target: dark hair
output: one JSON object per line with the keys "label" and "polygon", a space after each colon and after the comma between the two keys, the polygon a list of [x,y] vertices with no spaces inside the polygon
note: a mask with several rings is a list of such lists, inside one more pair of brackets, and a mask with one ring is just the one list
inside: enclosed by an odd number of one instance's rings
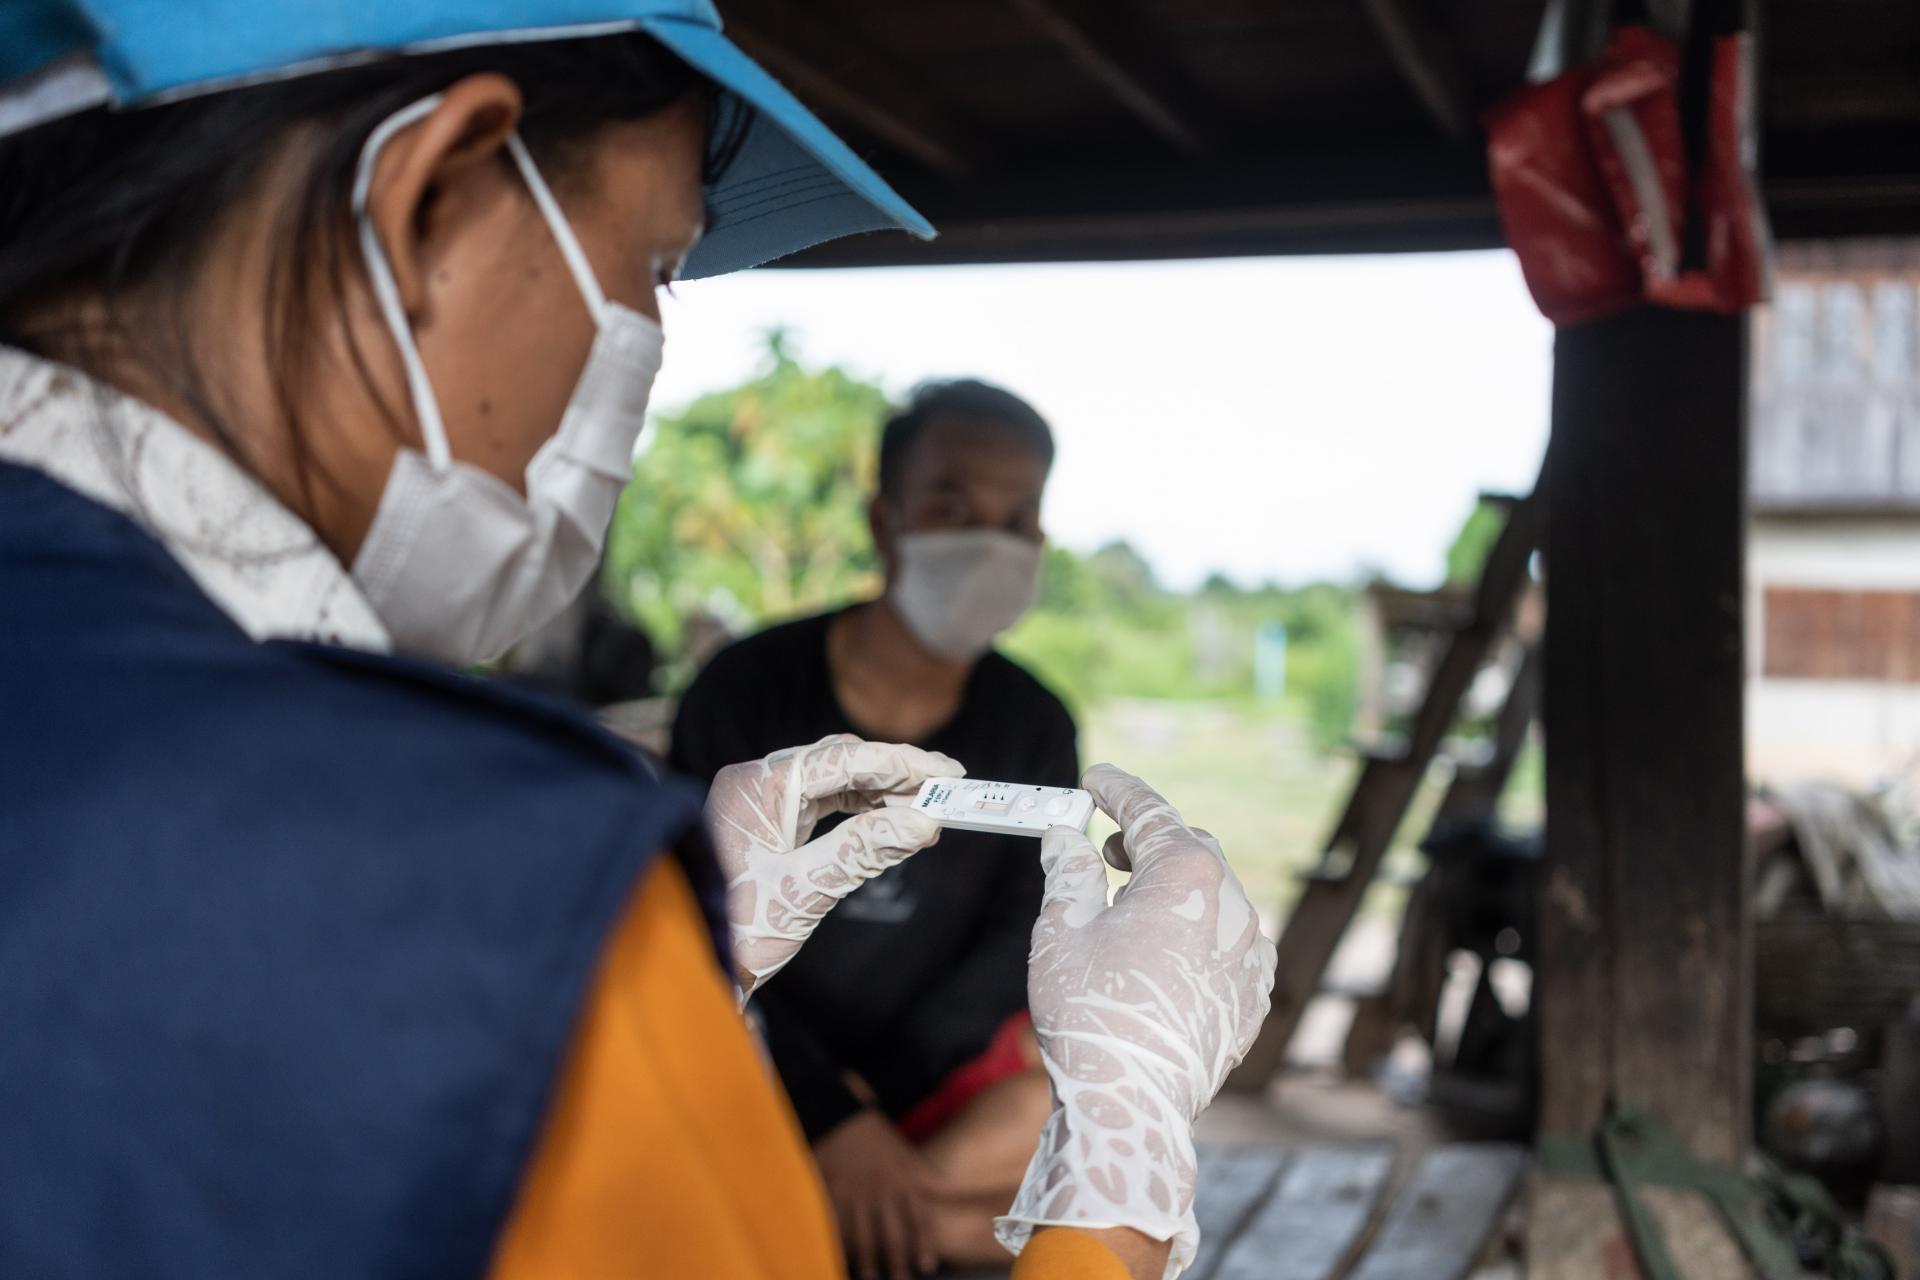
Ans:
{"label": "dark hair", "polygon": [[896,493],[910,456],[927,427],[938,419],[951,419],[990,424],[1010,431],[1050,467],[1056,450],[1049,424],[1028,402],[1006,389],[975,379],[953,379],[924,381],[913,389],[906,405],[891,416],[882,430],[879,461],[879,486],[882,494]]}
{"label": "dark hair", "polygon": [[[746,129],[742,117],[719,117],[721,98],[700,74],[644,34],[631,34],[468,48],[420,57],[394,58],[132,110],[95,109],[0,139],[0,342],[83,363],[107,336],[193,411],[241,467],[253,468],[198,361],[183,311],[189,288],[225,212],[259,180],[281,141],[297,128],[318,126],[313,145],[299,153],[299,194],[278,219],[267,291],[265,339],[278,407],[288,424],[301,486],[311,485],[300,423],[304,370],[299,359],[311,320],[323,300],[338,306],[357,256],[348,207],[358,155],[371,131],[390,114],[471,74],[493,70],[515,80],[524,98],[520,134],[555,183],[576,179],[580,153],[602,125],[651,115],[697,92],[709,92],[708,179],[729,163]],[[104,306],[105,332],[28,330],[25,313],[33,305],[67,295],[97,297]],[[142,290],[179,308],[171,316],[130,316],[123,306],[130,292]],[[310,265],[320,266],[321,294],[310,288]],[[363,378],[368,370],[358,350],[349,354]]]}

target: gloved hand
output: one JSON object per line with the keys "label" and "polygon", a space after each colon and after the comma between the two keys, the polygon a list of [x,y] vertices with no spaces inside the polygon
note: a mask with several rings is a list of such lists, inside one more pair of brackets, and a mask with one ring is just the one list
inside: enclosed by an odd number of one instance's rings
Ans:
{"label": "gloved hand", "polygon": [[1138,779],[1107,764],[1089,769],[1083,784],[1121,827],[1107,855],[1134,873],[1109,906],[1103,857],[1084,833],[1055,827],[1042,840],[1046,889],[1030,952],[1028,1001],[1056,1104],[1011,1210],[995,1222],[999,1240],[1017,1254],[1037,1226],[1128,1227],[1173,1244],[1166,1274],[1174,1277],[1194,1257],[1199,1237],[1193,1209],[1196,1169],[1191,1125],[1247,1050],[1267,1012],[1276,962],[1275,945],[1262,935],[1255,912],[1212,836],[1187,826],[1168,802]]}
{"label": "gloved hand", "polygon": [[[744,998],[787,963],[831,907],[861,884],[939,838],[937,823],[907,808],[927,777],[961,777],[965,770],[951,758],[910,746],[866,742],[852,735],[834,735],[812,745],[780,751],[760,761],[729,766],[716,776],[706,803],[706,822],[727,887],[727,907],[736,979]],[[809,839],[821,818],[842,812],[856,815],[818,839]]]}

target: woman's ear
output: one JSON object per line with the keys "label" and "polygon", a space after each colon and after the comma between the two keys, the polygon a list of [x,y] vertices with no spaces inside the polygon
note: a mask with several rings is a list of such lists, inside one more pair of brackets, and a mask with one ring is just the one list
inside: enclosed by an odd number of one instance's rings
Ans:
{"label": "woman's ear", "polygon": [[517,84],[501,74],[480,72],[448,86],[435,110],[388,141],[375,163],[366,209],[387,255],[402,306],[409,316],[418,318],[426,297],[425,239],[458,231],[457,221],[478,209],[477,203],[450,198],[503,155],[505,141],[517,126],[524,102]]}

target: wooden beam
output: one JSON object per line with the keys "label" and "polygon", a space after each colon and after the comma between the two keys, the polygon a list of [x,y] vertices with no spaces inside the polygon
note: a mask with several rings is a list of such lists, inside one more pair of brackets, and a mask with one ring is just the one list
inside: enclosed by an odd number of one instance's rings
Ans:
{"label": "wooden beam", "polygon": [[1126,165],[1087,163],[988,175],[963,185],[937,182],[922,174],[901,173],[897,186],[904,197],[934,220],[942,235],[930,243],[903,237],[849,237],[797,255],[782,265],[823,266],[1029,261],[1087,261],[1293,253],[1381,252],[1496,247],[1502,239],[1486,178],[1484,157],[1427,143],[1403,149],[1316,149],[1237,158],[1232,164],[1196,164],[1182,155],[1141,156]]}
{"label": "wooden beam", "polygon": [[847,237],[778,261],[773,268],[842,267],[900,265],[1096,262],[1314,254],[1437,252],[1500,247],[1499,229],[1490,200],[1470,197],[1376,203],[1368,201],[1309,207],[1284,204],[1136,216],[1090,208],[1079,216],[1009,218],[977,221],[942,209],[933,202],[907,197],[940,228],[940,239],[926,243],[902,237]]}
{"label": "wooden beam", "polygon": [[1546,684],[1547,814],[1541,936],[1535,990],[1541,1015],[1544,1133],[1576,1137],[1592,1133],[1609,1105],[1637,1106],[1658,1116],[1702,1159],[1738,1165],[1749,1131],[1751,960],[1745,861],[1743,756],[1746,322],[1739,318],[1645,309],[1560,331],[1556,346],[1548,477]]}
{"label": "wooden beam", "polygon": [[966,179],[977,171],[982,159],[982,147],[933,103],[924,88],[913,87],[889,68],[887,60],[841,28],[825,28],[813,13],[795,13],[786,0],[762,0],[754,6],[728,10],[727,35],[812,107],[828,116],[836,117],[901,150],[950,180]]}
{"label": "wooden beam", "polygon": [[1427,114],[1453,141],[1467,143],[1478,137],[1479,131],[1466,76],[1453,47],[1434,23],[1423,0],[1362,0],[1363,6],[1385,48]]}
{"label": "wooden beam", "polygon": [[[1063,153],[1058,164],[1007,172],[985,171],[964,184],[914,169],[887,173],[903,196],[937,224],[942,235],[930,243],[903,236],[848,237],[782,260],[778,267],[834,267],[1023,262],[1112,261],[1261,255],[1421,252],[1501,248],[1505,243],[1487,184],[1484,156],[1467,147],[1354,143],[1278,150],[1197,164],[1178,154],[1079,158]],[[1812,138],[1771,140],[1765,189],[1775,230],[1782,238],[1920,235],[1920,160],[1902,160],[1912,146],[1892,134],[1873,134],[1879,143],[1869,156],[1829,143],[1822,153]]]}
{"label": "wooden beam", "polygon": [[1105,14],[1106,8],[1082,4],[1070,6],[1062,0],[1013,0],[1014,4],[1085,71],[1143,123],[1182,152],[1194,156],[1212,150],[1213,141],[1184,100],[1185,95],[1172,85],[1170,75],[1134,46]]}
{"label": "wooden beam", "polygon": [[[1920,234],[1920,166],[1905,174],[1886,172],[1864,177],[1857,168],[1854,173],[1794,172],[1789,167],[1795,157],[1783,143],[1769,151],[1770,170],[1764,189],[1773,229],[1780,238],[1833,239],[1848,237],[1902,237]],[[1816,145],[1809,139],[1805,151],[1812,152]]]}

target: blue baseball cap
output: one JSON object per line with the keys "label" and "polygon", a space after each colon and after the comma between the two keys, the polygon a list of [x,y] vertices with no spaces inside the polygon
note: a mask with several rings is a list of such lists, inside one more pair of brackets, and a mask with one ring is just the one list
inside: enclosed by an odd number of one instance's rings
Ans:
{"label": "blue baseball cap", "polygon": [[737,158],[706,194],[712,224],[685,266],[688,278],[725,274],[848,234],[896,228],[930,239],[934,228],[773,78],[724,37],[720,15],[708,0],[0,0],[0,137],[98,106],[132,108],[399,55],[423,54],[470,46],[645,32],[708,78],[750,114]]}

